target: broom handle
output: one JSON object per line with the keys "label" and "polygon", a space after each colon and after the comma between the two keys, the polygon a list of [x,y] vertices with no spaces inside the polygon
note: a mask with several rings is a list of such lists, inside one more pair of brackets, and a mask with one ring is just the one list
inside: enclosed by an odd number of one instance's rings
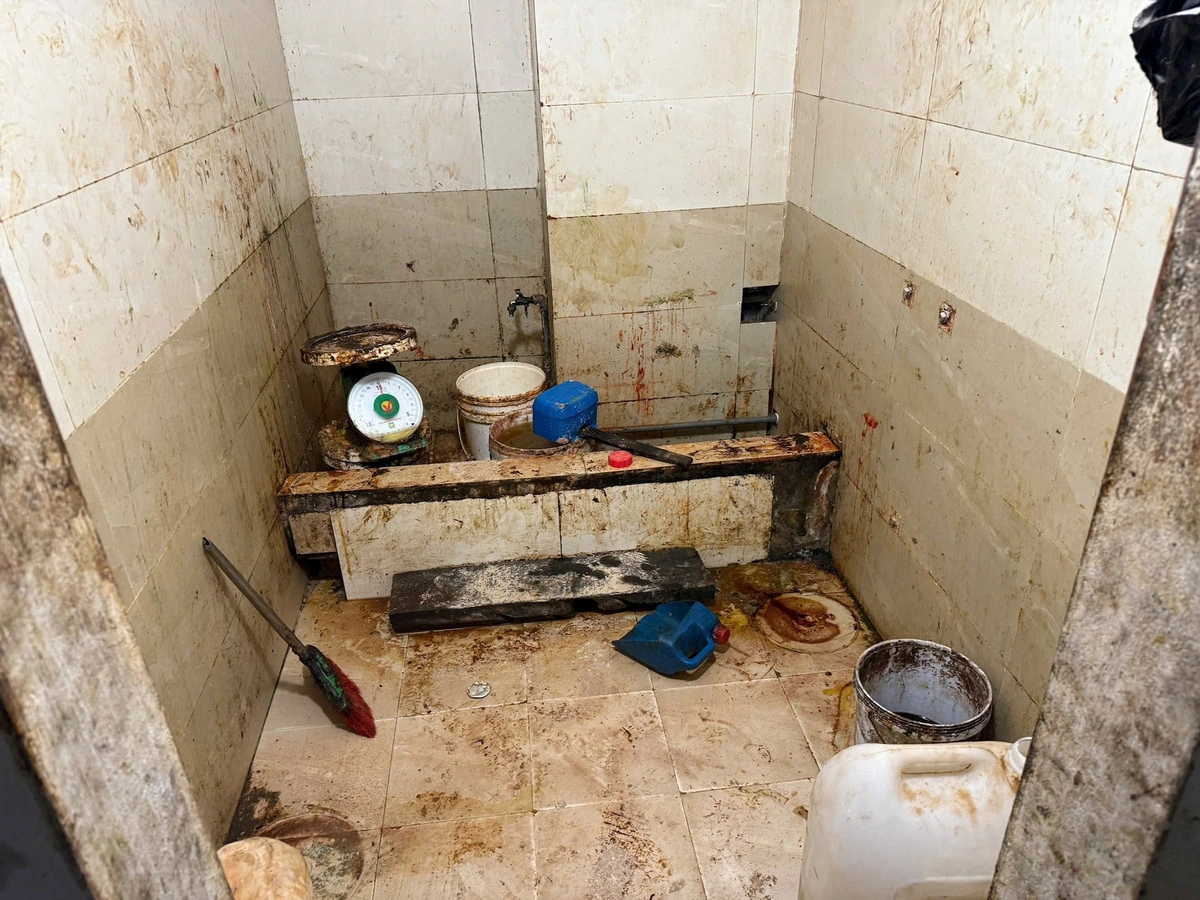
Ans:
{"label": "broom handle", "polygon": [[288,644],[295,653],[303,658],[306,647],[295,634],[218,548],[208,538],[203,537],[203,548],[230,580],[273,628]]}

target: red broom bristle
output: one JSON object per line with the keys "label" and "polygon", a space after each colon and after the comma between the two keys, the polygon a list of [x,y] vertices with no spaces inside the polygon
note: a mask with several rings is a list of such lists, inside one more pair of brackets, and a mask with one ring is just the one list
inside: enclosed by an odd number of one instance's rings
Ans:
{"label": "red broom bristle", "polygon": [[376,734],[376,726],[371,709],[364,699],[360,690],[353,680],[348,677],[333,661],[325,658],[349,701],[349,705],[345,711],[340,713],[346,722],[351,731],[364,737],[373,738]]}

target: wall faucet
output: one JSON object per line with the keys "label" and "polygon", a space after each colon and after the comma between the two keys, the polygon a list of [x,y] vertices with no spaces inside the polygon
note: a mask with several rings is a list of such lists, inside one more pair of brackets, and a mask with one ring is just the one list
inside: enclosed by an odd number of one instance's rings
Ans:
{"label": "wall faucet", "polygon": [[541,321],[542,341],[542,367],[547,377],[549,385],[555,383],[556,379],[552,347],[549,300],[544,294],[537,294],[528,296],[516,289],[516,296],[509,302],[507,309],[510,319],[514,317],[518,307],[524,308],[527,318],[529,314],[529,307],[533,305],[539,309]]}

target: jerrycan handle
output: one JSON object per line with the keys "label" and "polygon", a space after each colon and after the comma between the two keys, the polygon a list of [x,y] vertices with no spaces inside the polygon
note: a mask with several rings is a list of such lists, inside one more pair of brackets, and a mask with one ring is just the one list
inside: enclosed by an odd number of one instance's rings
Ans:
{"label": "jerrycan handle", "polygon": [[[697,625],[689,624],[685,631],[681,632],[677,638],[675,648],[685,668],[690,670],[699,666],[715,648],[712,637]],[[684,656],[680,647],[684,642],[683,637],[687,636],[694,639],[698,635],[702,642],[700,649],[691,657]]]}
{"label": "jerrycan handle", "polygon": [[988,750],[977,747],[956,746],[952,744],[922,746],[923,752],[919,754],[911,752],[912,745],[907,745],[910,752],[903,761],[897,774],[901,777],[965,773],[975,765],[995,762],[995,756]]}

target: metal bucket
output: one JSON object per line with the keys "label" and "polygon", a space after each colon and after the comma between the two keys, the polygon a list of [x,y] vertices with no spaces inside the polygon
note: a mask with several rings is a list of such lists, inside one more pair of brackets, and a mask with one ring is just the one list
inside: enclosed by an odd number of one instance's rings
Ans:
{"label": "metal bucket", "polygon": [[855,743],[909,744],[966,741],[977,737],[992,717],[993,692],[988,678],[981,668],[965,656],[946,646],[932,642],[910,639],[883,641],[871,647],[860,656],[855,669],[854,684],[857,705]]}
{"label": "metal bucket", "polygon": [[515,459],[539,459],[567,455],[574,455],[590,448],[590,442],[579,440],[570,443],[560,444],[551,443],[547,446],[520,446],[531,441],[533,412],[531,406],[527,406],[506,415],[491,425],[489,441],[490,458],[494,460]]}
{"label": "metal bucket", "polygon": [[476,366],[459,376],[455,384],[458,401],[458,426],[460,442],[465,453],[474,460],[489,460],[489,433],[492,424],[512,412],[524,407],[530,407],[537,394],[544,390],[546,382],[545,373],[535,365],[514,361],[506,361]]}

